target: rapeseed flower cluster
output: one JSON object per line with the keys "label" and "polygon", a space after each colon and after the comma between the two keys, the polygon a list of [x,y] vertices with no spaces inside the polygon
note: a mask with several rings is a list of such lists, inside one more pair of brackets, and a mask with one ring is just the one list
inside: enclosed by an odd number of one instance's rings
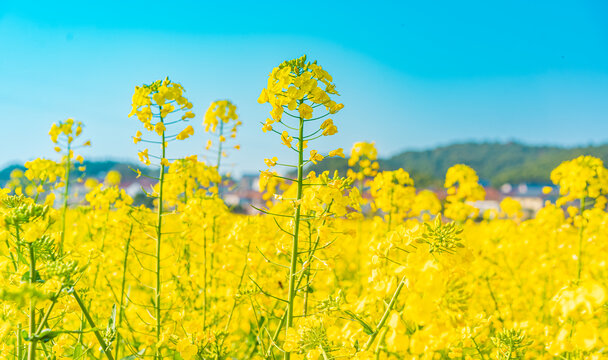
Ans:
{"label": "rapeseed flower cluster", "polygon": [[[217,137],[216,143],[218,144],[216,149],[217,155],[217,169],[219,170],[222,158],[227,156],[226,150],[224,147],[224,143],[228,140],[227,135],[231,139],[236,138],[237,128],[242,125],[236,112],[237,107],[230,100],[219,100],[212,103],[205,114],[203,124],[207,133],[215,134]],[[207,151],[212,149],[213,144],[213,140],[208,140],[205,147]],[[240,150],[240,145],[236,144],[231,149]],[[228,135],[226,131],[229,127],[230,135]]]}

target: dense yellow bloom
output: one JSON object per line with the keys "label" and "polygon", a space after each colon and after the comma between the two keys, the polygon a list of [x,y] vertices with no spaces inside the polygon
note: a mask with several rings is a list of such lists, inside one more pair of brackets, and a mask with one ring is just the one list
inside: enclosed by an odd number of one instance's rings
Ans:
{"label": "dense yellow bloom", "polygon": [[[69,118],[63,122],[53,123],[51,128],[49,134],[53,143],[57,143],[60,135],[65,135],[67,142],[70,143],[75,139],[73,138],[81,135],[83,123],[81,122],[75,122],[73,118]],[[76,125],[76,129],[74,129],[74,125]]]}
{"label": "dense yellow bloom", "polygon": [[190,342],[190,341],[186,339],[182,339],[177,345],[177,350],[180,354],[183,359],[186,360],[191,360],[195,359],[198,352],[198,347]]}
{"label": "dense yellow bloom", "polygon": [[[519,341],[517,352],[531,358],[540,358],[545,350],[557,357],[576,350],[594,356],[607,344],[603,307],[608,297],[603,283],[589,276],[601,270],[606,251],[604,229],[608,216],[602,208],[585,211],[588,222],[583,233],[590,238],[581,283],[571,283],[572,251],[566,250],[579,236],[560,208],[550,204],[526,222],[501,219],[462,222],[459,226],[438,217],[431,223],[417,217],[421,214],[436,214],[441,207],[431,191],[417,191],[407,172],[400,170],[380,173],[369,182],[374,206],[386,216],[362,219],[351,216],[358,190],[348,188],[350,180],[325,173],[308,175],[301,204],[304,214],[331,212],[331,217],[304,223],[303,238],[319,238],[324,247],[304,266],[316,274],[314,291],[308,295],[317,315],[297,319],[291,331],[283,331],[276,341],[282,349],[292,351],[292,358],[321,358],[325,341],[332,341],[331,355],[358,358],[374,357],[375,346],[362,350],[368,339],[363,323],[373,329],[382,317],[403,276],[407,285],[386,317],[382,349],[401,356],[438,351],[458,357],[477,357],[475,342],[488,360],[512,340]],[[166,231],[177,235],[166,238],[167,256],[172,256],[165,273],[182,274],[163,296],[167,304],[186,298],[178,315],[168,316],[167,332],[161,345],[167,356],[193,357],[218,338],[202,326],[203,303],[200,292],[206,286],[216,297],[207,296],[207,327],[224,329],[225,324],[213,319],[211,313],[230,313],[235,295],[250,297],[261,306],[272,308],[276,301],[256,291],[257,287],[247,280],[249,275],[264,289],[279,295],[285,290],[285,277],[258,252],[243,248],[250,239],[268,260],[279,263],[289,249],[287,238],[278,234],[271,216],[245,216],[233,214],[212,198],[214,183],[220,178],[215,169],[190,158],[174,162],[167,174],[166,201],[177,213],[166,217]],[[115,271],[125,256],[122,250],[131,215],[141,222],[155,215],[151,212],[128,213],[132,199],[109,182],[94,185],[85,197],[90,210],[70,209],[68,218],[74,229],[67,241],[74,254],[94,252],[104,257],[91,263],[79,282],[88,284],[96,299],[91,302],[95,320],[103,321],[114,299],[99,282],[94,288],[95,272],[102,274],[118,290],[123,276]],[[227,351],[236,358],[250,350],[243,338],[257,329],[250,326],[255,311],[247,302],[238,302],[229,332],[234,341]],[[295,189],[289,182],[285,186],[270,172],[262,172],[260,187],[282,195],[283,200],[275,200],[272,211],[288,211]],[[149,342],[144,333],[146,310],[130,303],[124,314],[133,328],[122,329],[125,341]],[[143,300],[150,294],[136,287],[152,279],[135,261],[128,263],[127,284],[132,289],[129,298]],[[474,189],[475,176],[467,168],[457,167],[449,179],[457,188],[470,181],[468,188]],[[133,227],[133,251],[150,251],[150,241],[145,228]],[[42,222],[27,230],[25,240],[34,241],[47,224]],[[72,347],[76,340],[63,336],[54,348],[58,353]],[[246,258],[247,270],[241,287],[227,274],[239,273]],[[42,160],[29,165],[29,177],[42,176]],[[510,199],[502,203],[505,213],[517,214],[518,205]],[[78,328],[80,319],[66,315],[65,326]],[[13,211],[2,207],[1,219],[14,219]],[[207,236],[207,259],[203,259],[201,235]],[[213,273],[202,274],[209,265],[211,252],[214,256]],[[104,249],[95,240],[106,231]],[[276,218],[285,230],[290,221]],[[52,289],[53,281],[46,281],[44,289]],[[393,218],[390,230],[387,225],[389,212]],[[5,281],[1,288],[10,290],[11,284]],[[15,178],[25,178],[24,173],[15,172]],[[358,351],[351,345],[356,341],[361,344]],[[3,269],[10,274],[10,261]]]}
{"label": "dense yellow bloom", "polygon": [[[220,169],[221,158],[229,156],[228,155],[223,147],[225,142],[228,140],[227,133],[230,132],[229,138],[232,139],[236,138],[237,128],[242,125],[242,122],[238,120],[238,115],[236,112],[237,107],[230,100],[219,100],[212,103],[206,112],[203,123],[206,132],[212,133],[218,138],[217,141],[218,147],[216,150],[217,162],[216,166]],[[206,151],[211,148],[211,140],[209,140],[206,147]],[[240,147],[241,146],[237,145],[232,148],[239,151]]]}
{"label": "dense yellow bloom", "polygon": [[500,206],[501,209],[508,217],[517,218],[521,217],[523,214],[522,210],[522,206],[520,202],[510,197],[506,197],[501,201]]}
{"label": "dense yellow bloom", "polygon": [[348,161],[349,169],[347,175],[360,181],[367,177],[371,177],[376,175],[379,168],[379,165],[377,161],[377,150],[375,146],[375,142],[357,142],[352,146],[350,157]]}
{"label": "dense yellow bloom", "polygon": [[551,178],[552,182],[559,186],[561,198],[559,200],[560,204],[575,200],[579,200],[584,197],[597,198],[602,195],[608,194],[608,170],[605,168],[601,159],[590,156],[581,156],[572,160],[564,162],[551,172]]}
{"label": "dense yellow bloom", "polygon": [[[194,131],[193,127],[189,125],[178,133],[174,138],[167,138],[165,135],[167,130],[167,126],[179,122],[186,121],[194,117],[194,113],[191,111],[192,105],[184,95],[184,89],[180,84],[172,82],[167,78],[164,80],[158,80],[148,85],[136,86],[132,99],[132,109],[128,117],[135,115],[142,122],[145,129],[149,131],[154,131],[156,134],[164,139],[162,147],[166,148],[169,142],[173,140],[183,140],[193,135]],[[150,164],[146,150],[140,153],[140,161],[146,164]],[[141,131],[137,131],[136,135],[132,138],[135,144],[143,140]],[[176,120],[171,121],[167,120],[176,113],[182,111],[183,115]],[[155,108],[156,114],[152,113]]]}
{"label": "dense yellow bloom", "polygon": [[479,179],[475,171],[467,165],[462,164],[458,164],[449,168],[446,175],[444,186],[447,190],[446,205],[445,215],[454,220],[463,221],[468,218],[477,216],[478,212],[477,208],[471,205],[471,202],[485,199],[485,191],[482,186],[478,183]]}
{"label": "dense yellow bloom", "polygon": [[351,155],[349,159],[349,166],[354,166],[360,159],[364,157],[370,160],[377,160],[377,151],[375,146],[375,142],[356,142],[353,146],[351,150]]}
{"label": "dense yellow bloom", "polygon": [[[267,132],[273,129],[272,123],[284,121],[284,113],[288,112],[291,118],[298,118],[302,120],[308,120],[313,119],[313,112],[319,106],[324,106],[326,113],[314,119],[320,119],[343,108],[343,104],[338,104],[330,97],[339,95],[335,89],[331,76],[315,62],[311,63],[304,56],[297,59],[286,61],[273,69],[269,76],[267,87],[263,89],[258,99],[259,104],[268,103],[272,106],[269,119],[263,124],[263,131]],[[337,133],[337,128],[331,119],[327,119],[321,124],[322,135],[327,136]],[[290,113],[296,110],[298,113]]]}
{"label": "dense yellow bloom", "polygon": [[[153,118],[151,107],[152,101],[161,107],[161,112],[166,116],[176,108],[168,102],[174,101],[179,106],[181,110],[191,109],[192,105],[183,95],[184,89],[179,83],[174,83],[167,79],[163,81],[159,80],[149,85],[137,86],[132,98],[132,110],[129,116],[136,115],[139,120],[145,124],[150,124]],[[186,117],[194,117],[190,114]]]}
{"label": "dense yellow bloom", "polygon": [[283,345],[283,349],[287,352],[291,352],[297,350],[298,334],[295,328],[290,328],[288,329],[287,330],[287,335],[285,341]]}
{"label": "dense yellow bloom", "polygon": [[369,182],[370,193],[374,200],[373,205],[373,210],[381,210],[385,212],[392,222],[395,218],[401,220],[408,216],[413,207],[416,195],[413,181],[408,173],[402,169],[394,171],[386,171],[379,173],[373,180]]}
{"label": "dense yellow bloom", "polygon": [[[67,119],[67,120],[52,124],[49,134],[53,143],[57,144],[53,149],[60,154],[63,150],[65,154],[62,162],[67,163],[74,157],[73,147],[73,143],[82,133],[83,123],[79,121],[75,121],[71,118]],[[86,141],[80,146],[90,146],[90,141]],[[59,142],[60,138],[64,140],[63,142]],[[78,159],[82,159],[82,157],[78,155]]]}
{"label": "dense yellow bloom", "polygon": [[227,123],[231,121],[235,121],[235,125],[238,118],[236,111],[236,107],[233,103],[228,100],[221,100],[211,103],[204,117],[203,124],[205,127],[205,131],[209,132],[210,131],[215,133],[217,126],[220,122]]}

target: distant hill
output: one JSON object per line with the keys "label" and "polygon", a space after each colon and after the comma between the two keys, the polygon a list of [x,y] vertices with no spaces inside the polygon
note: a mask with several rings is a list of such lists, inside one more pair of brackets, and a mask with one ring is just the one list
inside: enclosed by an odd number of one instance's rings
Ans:
{"label": "distant hill", "polygon": [[[608,162],[608,144],[596,146],[565,148],[567,147],[527,145],[515,142],[508,143],[469,143],[455,144],[422,151],[406,151],[386,159],[378,159],[382,170],[391,170],[402,168],[410,173],[418,186],[440,185],[444,178],[447,170],[452,165],[462,163],[470,166],[476,170],[480,178],[494,186],[499,186],[505,183],[545,183],[550,181],[550,174],[553,169],[562,162],[581,155],[591,155],[601,158],[604,162]],[[338,169],[341,173],[345,173],[347,166],[347,160],[339,158],[331,158],[309,168],[309,170],[322,171],[329,169]]]}
{"label": "distant hill", "polygon": [[[99,179],[105,177],[108,171],[114,170],[122,174],[122,181],[129,182],[135,180],[136,174],[131,169],[140,169],[144,174],[151,175],[151,170],[141,165],[111,160],[105,160],[103,161],[84,161],[83,164],[86,168],[84,173],[86,177],[98,178]],[[10,178],[10,175],[13,170],[18,169],[25,170],[25,166],[13,164],[15,165],[10,165],[0,170],[0,185],[4,185]],[[76,175],[77,177],[83,174],[75,169]]]}

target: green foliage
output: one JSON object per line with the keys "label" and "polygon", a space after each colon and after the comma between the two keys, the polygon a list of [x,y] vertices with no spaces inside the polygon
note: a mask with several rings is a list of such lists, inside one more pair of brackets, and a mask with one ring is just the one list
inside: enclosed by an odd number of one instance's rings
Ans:
{"label": "green foliage", "polygon": [[497,334],[497,336],[492,338],[492,341],[497,349],[497,358],[500,360],[524,359],[525,357],[526,348],[532,345],[533,341],[528,339],[524,331],[520,329],[507,329],[502,332]]}
{"label": "green foliage", "polygon": [[463,230],[453,222],[447,224],[443,224],[440,216],[437,216],[433,224],[424,223],[425,229],[424,233],[416,242],[428,244],[430,253],[438,253],[436,254],[446,253],[453,254],[456,249],[464,247],[461,242],[461,238],[459,236]]}

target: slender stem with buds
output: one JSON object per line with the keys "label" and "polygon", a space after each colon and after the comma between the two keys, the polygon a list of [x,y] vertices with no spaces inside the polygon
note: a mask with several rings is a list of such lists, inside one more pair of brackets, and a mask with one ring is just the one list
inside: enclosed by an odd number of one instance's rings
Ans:
{"label": "slender stem with buds", "polygon": [[[165,166],[161,160],[159,179],[159,188],[158,205],[156,234],[155,271],[156,278],[155,289],[154,306],[156,321],[156,342],[159,343],[161,338],[162,327],[161,306],[161,247],[162,227],[163,205],[163,192],[165,173]],[[162,154],[161,159],[164,159],[166,155],[165,134],[163,131],[162,136]],[[162,359],[161,350],[156,347],[154,359]],[[159,120],[162,124],[164,121],[162,115]]]}
{"label": "slender stem with buds", "polygon": [[17,359],[20,360],[22,359],[22,336],[21,332],[22,330],[22,326],[20,322],[17,327],[17,331],[16,338],[17,336],[16,343],[16,348],[17,346],[16,353]]}
{"label": "slender stem with buds", "polygon": [[[125,247],[125,253],[123,263],[122,284],[121,282],[120,305],[118,311],[117,328],[120,329],[121,327],[124,315],[124,303],[126,282],[127,262],[132,234],[133,229],[133,225],[130,226],[129,235]],[[120,336],[120,332],[117,330],[116,337],[115,356],[118,360],[120,349],[120,343],[121,339]]]}
{"label": "slender stem with buds", "polygon": [[[28,360],[35,360],[36,356],[36,347],[37,341],[35,340],[36,322],[36,313],[35,300],[33,296],[30,300],[29,309],[29,330],[28,335],[30,339],[28,349]],[[29,242],[28,246],[29,252],[29,275],[28,284],[30,287],[34,286],[35,277],[36,273],[35,266],[36,266],[35,259],[33,244]]]}
{"label": "slender stem with buds", "polygon": [[577,278],[577,282],[580,282],[581,278],[582,270],[582,249],[583,245],[584,223],[584,214],[586,203],[586,194],[583,194],[580,201],[580,210],[581,222],[579,228],[579,232],[578,236],[579,238],[578,261]]}
{"label": "slender stem with buds", "polygon": [[59,252],[60,256],[63,255],[63,251],[65,238],[66,222],[67,211],[68,207],[69,189],[70,178],[71,162],[71,157],[70,159],[71,151],[71,145],[68,141],[65,169],[65,187],[63,197],[62,214],[61,235],[59,247]]}
{"label": "slender stem with buds", "polygon": [[[304,129],[304,119],[300,116],[299,121],[298,154],[298,165],[296,206],[294,218],[294,228],[293,237],[291,258],[289,278],[288,299],[288,306],[286,324],[286,330],[288,331],[293,325],[295,299],[297,294],[295,289],[297,273],[298,245],[298,240],[300,224],[301,208],[300,201],[302,197],[303,181],[303,162],[304,141],[303,137]],[[290,360],[290,352],[285,352],[284,356],[284,360]]]}
{"label": "slender stem with buds", "polygon": [[405,275],[400,281],[384,313],[375,330],[370,336],[363,348],[366,351],[370,349],[374,342],[377,336],[379,335],[396,303],[398,297],[402,289],[405,284]]}
{"label": "slender stem with buds", "polygon": [[71,292],[74,298],[81,309],[89,325],[93,330],[93,332],[101,347],[104,354],[108,360],[115,360],[111,352],[109,347],[101,335],[94,322],[88,310],[80,297],[74,288],[72,288]]}
{"label": "slender stem with buds", "polygon": [[[217,165],[217,169],[219,175],[220,169],[222,155],[222,152],[223,142],[220,139],[219,144],[218,148]],[[224,121],[220,119],[219,124],[220,122],[220,130],[219,132],[220,138],[221,139],[223,135]]]}

